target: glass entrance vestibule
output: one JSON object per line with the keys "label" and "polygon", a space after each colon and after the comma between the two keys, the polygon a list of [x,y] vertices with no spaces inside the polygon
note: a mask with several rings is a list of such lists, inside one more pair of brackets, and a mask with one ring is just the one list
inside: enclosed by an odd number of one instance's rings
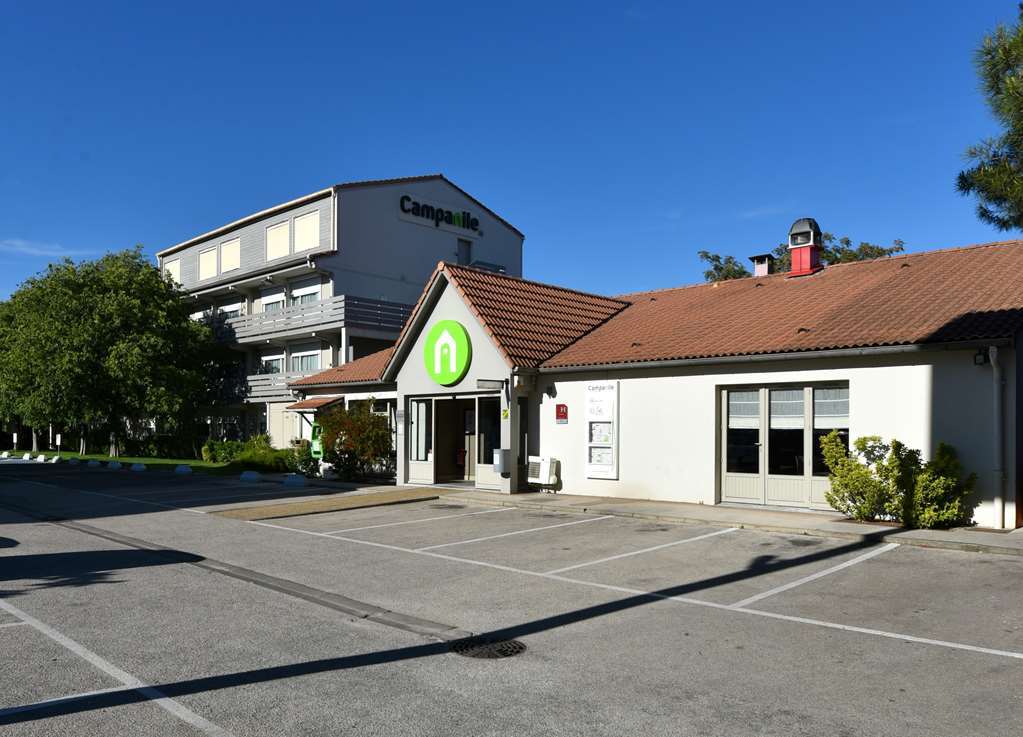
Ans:
{"label": "glass entrance vestibule", "polygon": [[481,394],[472,396],[432,397],[408,397],[406,404],[406,445],[407,481],[411,483],[468,485],[480,488],[500,489],[501,475],[495,471],[493,460],[494,450],[501,448],[501,397],[497,394]]}
{"label": "glass entrance vestibule", "polygon": [[849,443],[849,390],[847,384],[816,384],[727,388],[721,391],[720,463],[721,501],[801,507],[830,508],[824,496],[829,488],[828,472],[820,448],[820,439],[832,431],[837,431],[847,447]]}

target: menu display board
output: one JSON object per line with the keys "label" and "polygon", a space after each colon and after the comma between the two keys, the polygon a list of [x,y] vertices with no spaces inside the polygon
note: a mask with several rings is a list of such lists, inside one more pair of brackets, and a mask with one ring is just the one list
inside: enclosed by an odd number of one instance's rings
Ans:
{"label": "menu display board", "polygon": [[585,405],[584,410],[586,426],[586,478],[618,479],[618,420],[619,381],[614,381],[588,382],[585,389]]}

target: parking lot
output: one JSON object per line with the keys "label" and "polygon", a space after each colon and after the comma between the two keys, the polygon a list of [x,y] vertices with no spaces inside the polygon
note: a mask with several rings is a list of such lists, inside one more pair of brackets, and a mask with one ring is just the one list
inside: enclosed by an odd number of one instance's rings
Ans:
{"label": "parking lot", "polygon": [[[901,547],[878,536],[853,541],[487,506],[449,494],[435,500],[254,522],[224,518],[218,510],[313,496],[320,492],[205,477],[10,463],[0,466],[0,640],[7,656],[0,677],[0,722],[6,734],[201,734],[618,735],[642,732],[653,735],[1017,735],[1023,711],[1023,562],[1015,557]],[[471,635],[500,645],[473,654],[517,654],[503,658],[470,658],[451,651]]]}

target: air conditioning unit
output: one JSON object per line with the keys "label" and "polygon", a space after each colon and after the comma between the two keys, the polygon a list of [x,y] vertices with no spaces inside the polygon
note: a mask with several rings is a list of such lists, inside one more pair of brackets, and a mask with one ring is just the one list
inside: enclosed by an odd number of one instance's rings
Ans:
{"label": "air conditioning unit", "polygon": [[544,486],[553,486],[557,484],[558,478],[559,463],[557,459],[546,457],[528,456],[528,472],[527,477],[528,483]]}

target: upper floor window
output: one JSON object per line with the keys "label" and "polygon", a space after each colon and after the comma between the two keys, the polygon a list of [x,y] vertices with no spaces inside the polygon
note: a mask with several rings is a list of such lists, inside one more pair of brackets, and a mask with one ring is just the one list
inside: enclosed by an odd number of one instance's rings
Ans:
{"label": "upper floor window", "polygon": [[290,364],[290,370],[293,372],[306,372],[319,370],[320,366],[320,349],[318,345],[312,344],[308,345],[298,346],[291,351]]}
{"label": "upper floor window", "polygon": [[294,249],[296,252],[315,248],[319,246],[320,242],[320,212],[317,210],[298,217],[294,220],[295,234],[295,242]]}
{"label": "upper floor window", "polygon": [[261,292],[262,313],[273,313],[283,311],[285,303],[285,294],[283,286]]}
{"label": "upper floor window", "polygon": [[241,303],[232,303],[219,306],[218,309],[218,313],[225,319],[231,319],[240,316],[242,307]]}
{"label": "upper floor window", "polygon": [[198,256],[198,278],[200,281],[213,278],[217,275],[217,250],[215,247],[200,252]]}
{"label": "upper floor window", "polygon": [[181,264],[180,259],[174,259],[176,260],[164,262],[164,273],[176,284],[181,284]]}
{"label": "upper floor window", "polygon": [[266,228],[266,260],[269,261],[281,258],[289,255],[290,251],[289,222],[285,222]]}
{"label": "upper floor window", "polygon": [[266,374],[271,374],[282,373],[284,369],[284,355],[279,355],[269,354],[261,357],[261,363],[260,372]]}
{"label": "upper floor window", "polygon": [[240,268],[240,239],[237,238],[221,243],[221,252],[220,256],[222,273]]}
{"label": "upper floor window", "polygon": [[318,279],[312,282],[302,282],[294,284],[291,289],[290,305],[294,306],[315,303],[320,300],[321,286]]}
{"label": "upper floor window", "polygon": [[457,263],[460,265],[469,265],[472,261],[472,242],[465,239],[458,239],[457,244]]}

